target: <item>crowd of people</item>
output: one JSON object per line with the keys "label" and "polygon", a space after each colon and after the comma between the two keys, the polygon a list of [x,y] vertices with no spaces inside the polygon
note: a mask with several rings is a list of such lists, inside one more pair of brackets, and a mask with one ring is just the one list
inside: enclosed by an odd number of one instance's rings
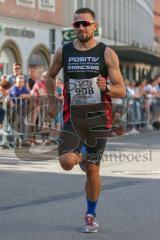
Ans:
{"label": "crowd of people", "polygon": [[146,79],[142,81],[137,83],[132,81],[133,82],[129,82],[128,80],[125,81],[126,85],[127,93],[127,100],[128,107],[127,105],[128,117],[128,124],[132,125],[138,129],[141,127],[144,127],[147,122],[151,123],[152,127],[157,128],[155,129],[160,128],[160,123],[159,125],[160,119],[160,76],[156,76],[155,78],[150,80],[148,83]]}
{"label": "crowd of people", "polygon": [[[36,139],[33,133],[30,138],[27,135],[27,127],[24,123],[23,115],[25,118],[26,112],[26,108],[24,104],[27,102],[32,102],[32,106],[34,104],[33,110],[31,114],[31,125],[35,126],[37,123],[40,110],[39,102],[38,98],[42,97],[47,98],[46,80],[47,72],[43,72],[36,68],[30,68],[29,71],[28,76],[22,73],[22,67],[20,63],[13,63],[13,72],[11,75],[3,74],[0,79],[0,134],[3,135],[4,133],[3,124],[5,116],[8,112],[8,110],[12,108],[12,118],[15,118],[15,114],[19,114],[19,118],[17,115],[15,120],[19,119],[19,125],[22,125],[20,130],[24,133],[21,137],[22,141],[22,145],[32,145],[36,144]],[[57,79],[56,84],[56,92],[55,94],[58,99],[63,102],[63,83],[61,79]],[[55,119],[53,119],[53,123],[56,129],[60,130],[63,124],[63,120],[62,111],[60,111],[57,115]],[[52,140],[57,144],[58,139],[58,135]],[[7,99],[8,104],[4,106],[4,99]],[[15,125],[16,131],[18,127],[17,120]],[[44,142],[49,142],[45,136],[44,138]]]}
{"label": "crowd of people", "polygon": [[[160,127],[160,76],[157,76],[149,82],[145,79],[140,82],[125,80],[126,87],[127,91],[127,118],[128,126],[134,127],[138,130],[142,127],[146,126],[147,121],[151,122],[154,128],[159,129]],[[15,103],[15,98],[24,100],[31,99],[35,99],[42,96],[47,96],[46,81],[47,72],[41,72],[36,68],[30,68],[29,71],[28,76],[22,73],[22,67],[20,63],[13,63],[13,72],[11,75],[3,74],[0,79],[0,135],[4,134],[3,125],[6,110],[3,106],[3,102],[4,98],[13,99],[9,102],[13,109]],[[61,79],[57,79],[56,84],[56,91],[55,95],[59,100],[63,102],[63,82]],[[57,115],[52,124],[57,130],[61,130],[63,122],[62,110]],[[29,144],[33,145],[37,143],[34,134],[28,139],[25,134],[21,137],[25,146]],[[37,124],[37,120],[40,109],[37,105],[34,109],[32,116],[32,123],[34,126]],[[52,137],[52,139],[55,143],[58,143],[58,136]],[[48,138],[44,136],[44,143],[49,143]],[[26,109],[21,106],[22,110]],[[23,125],[21,130],[25,127]],[[23,116],[23,110],[22,113]]]}

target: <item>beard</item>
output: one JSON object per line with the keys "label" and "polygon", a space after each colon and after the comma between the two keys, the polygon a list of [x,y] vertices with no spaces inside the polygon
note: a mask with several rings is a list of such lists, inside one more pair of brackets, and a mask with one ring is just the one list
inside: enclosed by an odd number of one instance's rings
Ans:
{"label": "beard", "polygon": [[77,34],[77,39],[81,42],[87,42],[91,40],[89,39],[92,39],[94,35],[86,36],[85,37],[79,34]]}

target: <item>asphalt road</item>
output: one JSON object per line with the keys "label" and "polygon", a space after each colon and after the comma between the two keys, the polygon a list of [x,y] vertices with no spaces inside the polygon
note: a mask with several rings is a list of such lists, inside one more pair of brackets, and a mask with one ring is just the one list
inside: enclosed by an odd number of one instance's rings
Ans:
{"label": "asphalt road", "polygon": [[[41,168],[46,167],[45,173],[34,162],[30,161],[28,169],[23,168],[23,162],[19,162],[15,158],[11,165],[7,155],[1,156],[0,175],[0,240],[71,240],[88,239],[97,240],[101,239],[108,240],[159,240],[160,230],[159,231],[160,221],[160,179],[146,178],[105,176],[102,177],[102,190],[97,211],[97,216],[100,226],[100,231],[95,234],[84,234],[79,231],[83,223],[83,218],[85,210],[85,197],[83,187],[85,183],[85,175],[66,173],[68,174],[51,172],[48,170],[54,166],[53,161],[47,161],[42,164]],[[129,137],[109,142],[108,147],[112,149],[120,147],[124,150],[131,149],[134,151],[139,148],[145,148],[158,149],[160,140],[159,134],[145,136]],[[20,163],[21,169],[15,169]]]}

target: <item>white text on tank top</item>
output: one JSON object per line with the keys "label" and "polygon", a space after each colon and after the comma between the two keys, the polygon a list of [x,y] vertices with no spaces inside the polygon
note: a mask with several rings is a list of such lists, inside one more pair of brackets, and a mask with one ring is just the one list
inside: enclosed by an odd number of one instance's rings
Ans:
{"label": "white text on tank top", "polygon": [[97,77],[93,78],[87,79],[69,79],[69,86],[70,90],[71,104],[74,105],[80,105],[93,104],[100,103],[101,101],[101,94],[100,90],[97,85]]}

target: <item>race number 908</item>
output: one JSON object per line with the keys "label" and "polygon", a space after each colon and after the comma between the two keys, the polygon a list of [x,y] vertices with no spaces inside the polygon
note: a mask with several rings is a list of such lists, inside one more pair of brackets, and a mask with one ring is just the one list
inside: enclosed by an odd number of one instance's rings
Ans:
{"label": "race number 908", "polygon": [[94,92],[93,87],[86,88],[82,87],[84,88],[79,89],[81,88],[76,88],[75,91],[77,95],[83,95],[90,94],[94,94]]}

